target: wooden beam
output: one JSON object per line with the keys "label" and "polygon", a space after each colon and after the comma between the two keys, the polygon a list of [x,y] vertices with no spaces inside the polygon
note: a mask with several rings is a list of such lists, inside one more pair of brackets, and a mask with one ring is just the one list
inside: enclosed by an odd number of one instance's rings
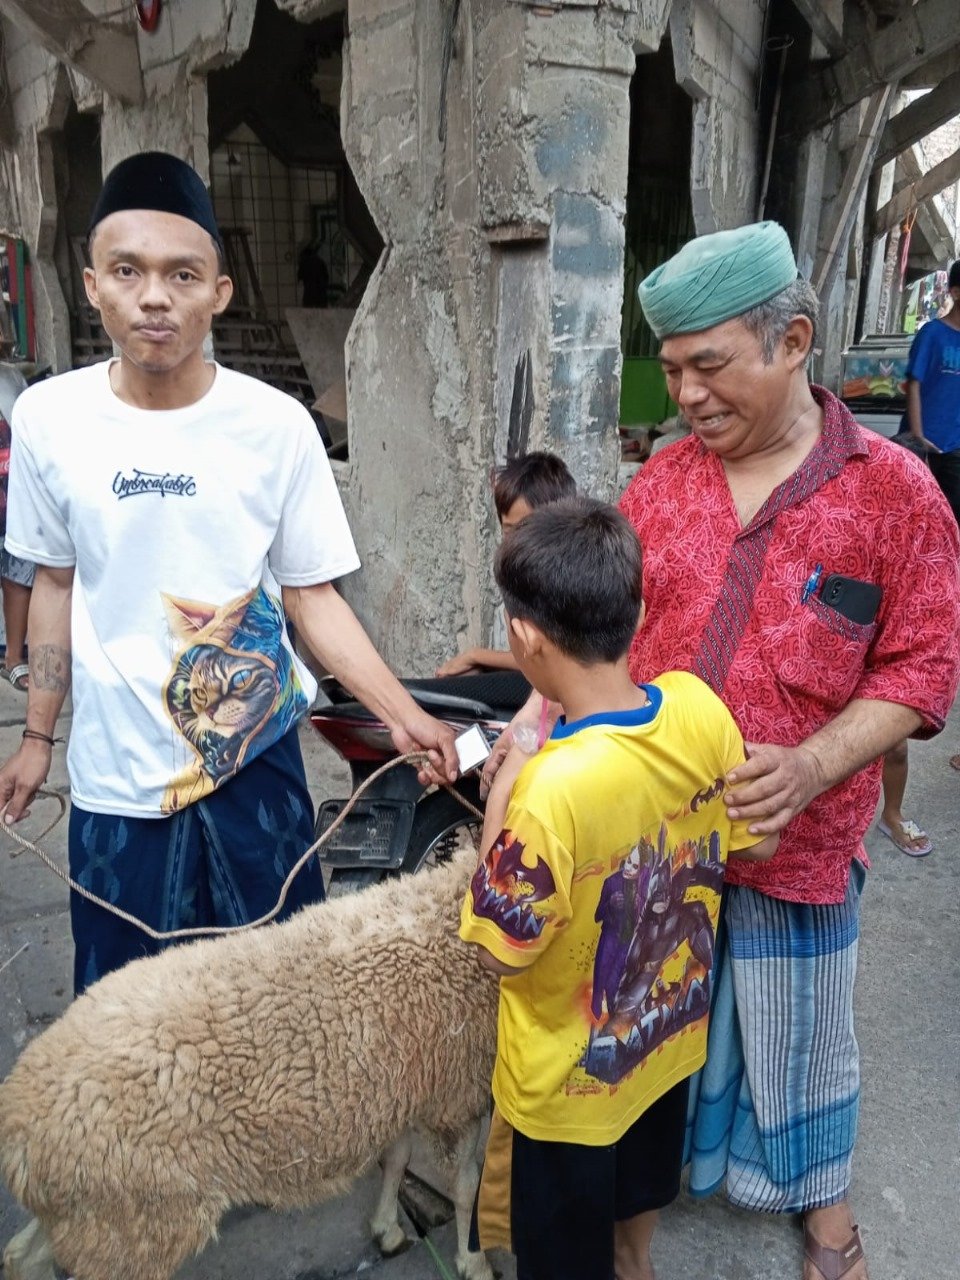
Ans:
{"label": "wooden beam", "polygon": [[960,113],[960,69],[925,95],[915,100],[889,119],[882,135],[875,163],[877,167],[883,166]]}
{"label": "wooden beam", "polygon": [[875,214],[872,225],[872,234],[877,237],[885,234],[900,224],[913,209],[960,181],[960,149],[958,149],[917,180],[898,192]]}
{"label": "wooden beam", "polygon": [[[917,209],[917,224],[934,254],[942,261],[955,257],[957,231],[955,217],[946,207],[942,199],[931,197]],[[897,181],[890,195],[894,195],[911,184],[919,181],[924,175],[917,147],[913,145],[898,157],[895,173]]]}
{"label": "wooden beam", "polygon": [[932,198],[918,208],[916,226],[920,231],[929,247],[931,255],[941,264],[952,261],[956,254],[956,233],[945,226],[941,204],[936,198]]}
{"label": "wooden beam", "polygon": [[132,28],[108,25],[97,20],[79,0],[2,0],[4,15],[62,62],[76,69],[117,99],[129,105],[143,104],[144,93],[137,38]]}
{"label": "wooden beam", "polygon": [[795,100],[794,128],[805,132],[824,126],[855,104],[885,86],[898,82],[935,58],[954,49],[957,44],[957,0],[920,0],[904,10],[901,15],[833,63],[811,74]]}
{"label": "wooden beam", "polygon": [[819,239],[823,246],[818,253],[811,281],[817,293],[823,292],[832,276],[844,246],[855,210],[861,199],[872,168],[873,157],[886,119],[895,86],[887,85],[872,94],[868,104],[857,140],[846,163],[842,184],[834,203],[826,231]]}
{"label": "wooden beam", "polygon": [[794,5],[815,36],[820,40],[829,55],[834,59],[847,51],[843,36],[843,0],[794,0]]}
{"label": "wooden beam", "polygon": [[925,62],[919,67],[901,79],[901,89],[931,89],[960,68],[960,47],[954,47]]}

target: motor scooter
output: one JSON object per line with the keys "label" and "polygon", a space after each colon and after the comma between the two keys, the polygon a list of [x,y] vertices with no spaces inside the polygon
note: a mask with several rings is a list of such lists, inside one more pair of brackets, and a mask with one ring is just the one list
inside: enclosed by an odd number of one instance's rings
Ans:
{"label": "motor scooter", "polygon": [[[384,773],[363,795],[319,854],[329,895],[334,896],[450,858],[465,830],[476,830],[479,820],[444,787],[422,786],[412,765],[402,764]],[[529,695],[531,687],[519,672],[507,672],[401,681],[423,710],[452,726],[456,734],[477,723],[491,747]],[[398,753],[386,726],[351,695],[334,677],[326,677],[320,684],[320,701],[309,714],[313,727],[351,767],[352,791]],[[324,834],[348,803],[345,797],[319,803],[316,830],[317,839]],[[455,788],[474,805],[481,807],[478,776],[475,772],[460,778]]]}

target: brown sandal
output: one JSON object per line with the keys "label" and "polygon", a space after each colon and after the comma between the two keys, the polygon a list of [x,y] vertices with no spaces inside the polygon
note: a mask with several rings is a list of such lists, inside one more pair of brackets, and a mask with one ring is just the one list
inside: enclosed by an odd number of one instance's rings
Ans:
{"label": "brown sandal", "polygon": [[838,1250],[824,1246],[815,1239],[808,1228],[804,1225],[805,1256],[820,1272],[824,1280],[841,1280],[864,1256],[858,1226],[853,1227],[851,1238],[843,1249]]}

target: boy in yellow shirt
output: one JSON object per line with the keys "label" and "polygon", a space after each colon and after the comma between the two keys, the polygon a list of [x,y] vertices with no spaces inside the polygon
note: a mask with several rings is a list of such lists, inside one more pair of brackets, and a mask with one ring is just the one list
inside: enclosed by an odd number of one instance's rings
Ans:
{"label": "boy in yellow shirt", "polygon": [[460,936],[479,945],[481,961],[502,976],[493,1089],[495,1108],[475,1217],[475,1245],[512,1247],[520,1280],[653,1280],[649,1249],[658,1211],[676,1196],[679,1184],[689,1078],[704,1062],[714,940],[726,855],[772,857],[778,837],[756,840],[742,823],[730,823],[723,800],[726,774],[744,759],[743,740],[722,702],[694,675],[673,671],[642,687],[630,681],[626,655],[641,615],[641,551],[632,527],[614,508],[579,498],[536,510],[503,541],[494,567],[507,614],[510,645],[520,669],[543,696],[566,710],[542,751],[530,758],[514,747],[497,776],[487,803],[480,862],[463,906]]}

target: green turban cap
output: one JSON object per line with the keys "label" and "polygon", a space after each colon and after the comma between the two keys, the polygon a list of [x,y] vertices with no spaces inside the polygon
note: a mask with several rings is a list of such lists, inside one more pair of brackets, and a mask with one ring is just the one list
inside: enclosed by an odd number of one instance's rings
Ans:
{"label": "green turban cap", "polygon": [[777,222],[767,221],[699,237],[687,243],[676,255],[650,273],[639,286],[638,296],[646,318],[657,339],[705,330],[733,318],[774,297],[797,279],[798,270],[787,234]]}

